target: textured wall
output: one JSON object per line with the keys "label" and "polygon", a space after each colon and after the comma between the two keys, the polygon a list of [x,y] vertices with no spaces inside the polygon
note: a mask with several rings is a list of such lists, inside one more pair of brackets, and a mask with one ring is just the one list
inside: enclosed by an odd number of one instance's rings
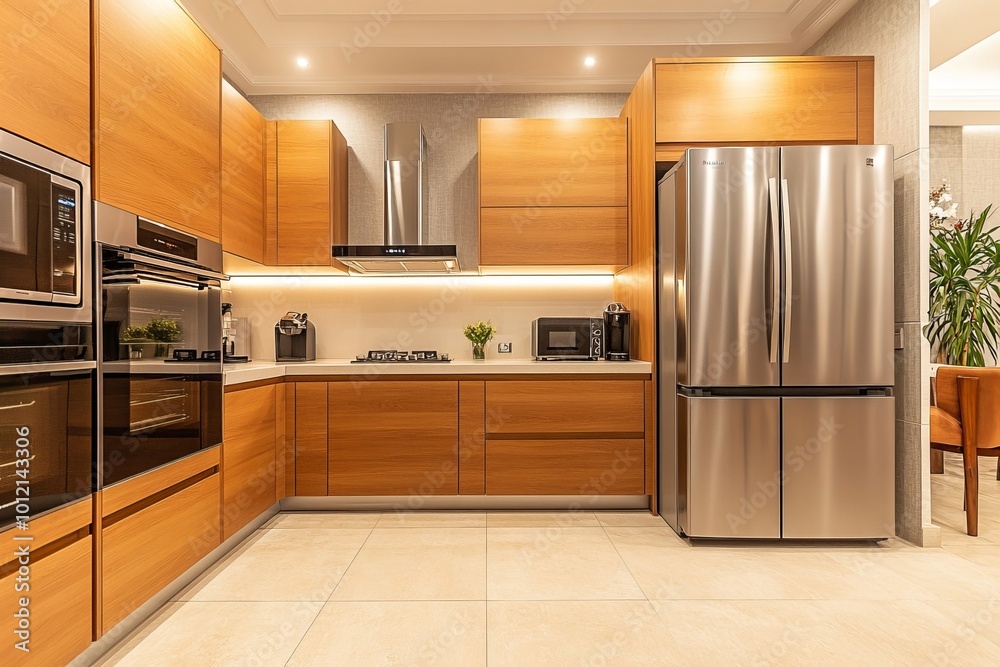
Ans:
{"label": "textured wall", "polygon": [[350,181],[350,242],[356,244],[379,244],[383,238],[383,128],[387,122],[421,122],[428,141],[429,198],[428,215],[431,243],[457,243],[460,262],[464,270],[475,269],[478,263],[477,188],[478,117],[618,117],[627,94],[499,94],[485,91],[473,94],[323,95],[250,96],[251,103],[269,120],[292,119],[333,119],[344,134],[350,147],[349,177]]}
{"label": "textured wall", "polygon": [[875,55],[875,142],[895,145],[895,260],[896,281],[895,320],[904,333],[904,349],[896,351],[896,534],[917,544],[932,545],[940,539],[940,531],[931,525],[929,461],[929,347],[921,332],[928,318],[928,262],[929,116],[927,104],[927,83],[929,63],[928,0],[861,0],[807,53],[817,55]]}
{"label": "textured wall", "polygon": [[[959,206],[960,217],[968,218],[973,211],[980,212],[988,205],[1000,206],[1000,127],[984,126],[961,127],[937,126],[930,129],[930,182],[934,187],[946,178],[952,183],[952,193]],[[993,221],[993,226],[1000,226],[1000,214]]]}
{"label": "textured wall", "polygon": [[[613,285],[611,276],[548,278],[479,277],[338,278],[310,277],[233,278],[223,299],[233,302],[235,315],[252,318],[252,357],[259,361],[274,360],[273,326],[286,311],[307,312],[317,328],[317,358],[352,358],[371,349],[438,350],[459,359],[471,359],[471,344],[463,337],[464,326],[472,321],[492,319],[499,332],[487,351],[487,359],[523,359],[530,356],[530,322],[540,316],[601,316],[606,304],[613,300]],[[498,356],[495,344],[501,341],[513,342],[513,354]]]}
{"label": "textured wall", "polygon": [[935,188],[945,180],[950,181],[952,194],[959,207],[959,214],[963,217],[967,217],[969,208],[966,202],[964,191],[964,167],[962,159],[963,149],[962,127],[935,126],[930,128],[929,143],[929,182],[931,188]]}

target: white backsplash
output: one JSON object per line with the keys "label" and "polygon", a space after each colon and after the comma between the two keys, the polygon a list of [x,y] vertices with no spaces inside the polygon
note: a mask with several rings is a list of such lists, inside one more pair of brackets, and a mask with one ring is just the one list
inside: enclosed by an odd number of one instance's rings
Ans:
{"label": "white backsplash", "polygon": [[[522,277],[350,278],[308,277],[237,277],[224,286],[223,300],[233,303],[235,316],[252,318],[251,354],[255,361],[274,360],[274,324],[287,311],[307,312],[317,331],[317,359],[352,358],[371,349],[432,350],[450,354],[454,359],[472,359],[471,343],[463,337],[464,325],[479,320],[492,320],[498,332],[487,348],[487,359],[522,359],[530,357],[530,324],[534,318],[546,316],[600,316],[613,297],[612,276]],[[497,342],[512,342],[513,353],[498,355]]]}

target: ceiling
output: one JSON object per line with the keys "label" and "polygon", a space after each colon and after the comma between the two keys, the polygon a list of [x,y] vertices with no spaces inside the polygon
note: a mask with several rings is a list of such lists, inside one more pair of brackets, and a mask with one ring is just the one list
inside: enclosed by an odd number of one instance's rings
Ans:
{"label": "ceiling", "polygon": [[929,92],[932,125],[961,125],[1000,124],[1000,2],[996,0],[938,0],[931,8],[931,42]]}
{"label": "ceiling", "polygon": [[[654,57],[674,57],[802,54],[858,0],[510,0],[203,0],[181,0],[224,52],[224,73],[248,94],[453,92],[483,91],[500,92],[622,92],[630,90],[646,63]],[[308,66],[301,69],[296,63],[297,58],[308,58]],[[593,68],[583,65],[587,55],[596,59]]]}

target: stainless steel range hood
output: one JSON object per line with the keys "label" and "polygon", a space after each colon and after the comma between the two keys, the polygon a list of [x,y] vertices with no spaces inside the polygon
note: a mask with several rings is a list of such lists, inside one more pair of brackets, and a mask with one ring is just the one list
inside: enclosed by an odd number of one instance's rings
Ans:
{"label": "stainless steel range hood", "polygon": [[426,142],[421,124],[415,123],[390,123],[385,126],[384,203],[384,245],[339,245],[332,248],[333,257],[346,265],[354,272],[365,274],[431,274],[452,273],[460,271],[455,245],[433,245],[429,243],[426,209],[428,190],[428,180],[426,170]]}

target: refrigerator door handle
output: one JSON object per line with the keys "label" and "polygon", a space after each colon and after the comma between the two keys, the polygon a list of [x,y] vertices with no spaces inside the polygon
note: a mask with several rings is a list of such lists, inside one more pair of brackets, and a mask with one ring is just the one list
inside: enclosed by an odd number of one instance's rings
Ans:
{"label": "refrigerator door handle", "polygon": [[781,216],[784,238],[784,255],[785,279],[784,292],[785,296],[783,318],[783,363],[788,364],[790,356],[792,292],[792,257],[790,216],[788,183],[787,179],[782,179],[781,193],[782,197],[782,207]]}
{"label": "refrigerator door handle", "polygon": [[771,254],[771,280],[772,284],[770,297],[771,307],[771,314],[769,324],[769,356],[771,364],[777,364],[779,344],[778,320],[780,309],[780,260],[779,249],[780,243],[778,226],[780,222],[778,196],[778,186],[776,178],[768,178],[768,187],[770,218],[769,224],[771,232],[769,242],[769,250]]}

